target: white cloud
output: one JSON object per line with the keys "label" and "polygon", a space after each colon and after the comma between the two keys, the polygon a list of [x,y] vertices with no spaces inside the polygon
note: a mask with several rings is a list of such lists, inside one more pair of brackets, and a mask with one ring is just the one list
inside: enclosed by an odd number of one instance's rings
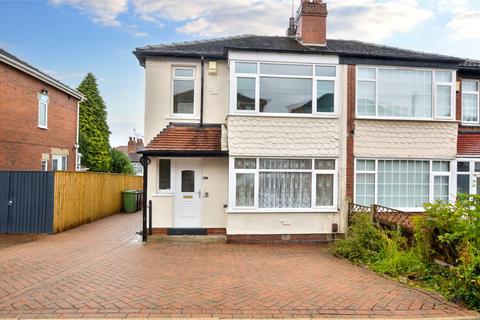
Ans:
{"label": "white cloud", "polygon": [[[232,0],[228,1],[220,0],[131,0],[136,13],[141,18],[147,21],[157,21],[168,20],[180,22],[177,32],[199,36],[214,36],[247,33],[279,35],[284,35],[291,12],[291,0]],[[329,14],[328,23],[329,37],[375,41],[382,40],[398,32],[409,32],[415,28],[434,14],[426,9],[421,8],[417,0],[328,0]]]}
{"label": "white cloud", "polygon": [[164,0],[160,1],[154,0],[131,0],[136,13],[143,20],[152,22],[173,21],[182,23],[176,30],[182,33],[201,36],[211,36],[228,35],[244,33],[269,34],[284,35],[291,8],[291,0],[231,0],[227,1],[221,0]]}
{"label": "white cloud", "polygon": [[457,14],[447,25],[449,29],[449,36],[457,40],[468,39],[480,39],[480,32],[479,34],[480,26],[480,11],[469,11]]}
{"label": "white cloud", "polygon": [[421,7],[417,0],[392,0],[386,1],[364,0],[332,0],[328,2],[329,6],[328,31],[329,37],[348,39],[356,39],[368,41],[379,41],[385,39],[394,34],[399,32],[404,33],[412,31],[428,19],[433,16],[433,12],[427,10]]}
{"label": "white cloud", "polygon": [[121,14],[127,12],[128,8],[128,0],[50,0],[51,3],[55,5],[69,5],[74,7],[88,14],[95,23],[97,23],[109,26],[119,26],[120,24],[117,18]]}

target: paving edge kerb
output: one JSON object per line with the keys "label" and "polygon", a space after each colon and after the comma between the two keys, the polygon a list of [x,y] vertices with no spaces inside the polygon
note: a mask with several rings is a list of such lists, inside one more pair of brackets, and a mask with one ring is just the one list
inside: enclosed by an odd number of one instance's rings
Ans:
{"label": "paving edge kerb", "polygon": [[[443,317],[429,317],[427,318],[421,317],[422,320],[480,320],[480,315],[478,316],[465,316]],[[144,317],[146,318],[133,318],[139,320],[223,320],[223,318],[216,317],[196,318],[150,318]],[[330,317],[313,317],[311,318],[282,318],[278,320],[314,320],[333,319]],[[335,319],[341,320],[358,319],[373,319],[370,317],[338,317],[340,318],[335,317]],[[22,317],[23,318],[6,318],[1,320],[21,320],[34,319],[34,318]],[[80,318],[83,320],[105,320],[105,318]],[[35,318],[36,320],[52,320],[52,318]],[[384,318],[374,318],[380,320],[391,320],[391,317]],[[109,320],[123,320],[126,318],[109,318]],[[267,318],[263,319],[255,318],[255,320],[272,320],[271,318]],[[246,320],[250,318],[243,318],[241,319],[228,319],[231,320]],[[418,319],[414,317],[410,319]],[[63,319],[61,318],[54,318],[57,319]]]}

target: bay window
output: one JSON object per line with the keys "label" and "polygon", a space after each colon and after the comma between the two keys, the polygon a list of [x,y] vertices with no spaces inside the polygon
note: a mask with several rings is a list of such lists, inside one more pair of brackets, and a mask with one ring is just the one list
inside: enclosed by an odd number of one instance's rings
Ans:
{"label": "bay window", "polygon": [[454,106],[454,73],[450,71],[441,71],[414,69],[376,67],[357,67],[357,83],[356,104],[357,116],[364,117],[397,118],[440,119],[452,119]]}
{"label": "bay window", "polygon": [[450,161],[412,160],[383,160],[357,159],[356,164],[355,203],[366,205],[379,204],[387,207],[398,208],[409,210],[414,210],[421,209],[424,203],[436,201],[441,201],[448,202],[450,191]]}
{"label": "bay window", "polygon": [[300,114],[333,115],[336,110],[336,81],[337,73],[336,66],[323,65],[272,63],[240,62],[233,62],[232,81],[232,112],[262,114]]}
{"label": "bay window", "polygon": [[462,80],[462,122],[465,124],[480,124],[479,115],[479,106],[480,102],[479,97],[479,92],[480,82],[475,80]]}
{"label": "bay window", "polygon": [[234,200],[233,207],[237,209],[257,209],[261,210],[282,209],[292,210],[299,209],[325,208],[334,209],[336,205],[336,197],[337,175],[335,159],[288,159],[266,158],[234,158],[232,175],[234,190]]}

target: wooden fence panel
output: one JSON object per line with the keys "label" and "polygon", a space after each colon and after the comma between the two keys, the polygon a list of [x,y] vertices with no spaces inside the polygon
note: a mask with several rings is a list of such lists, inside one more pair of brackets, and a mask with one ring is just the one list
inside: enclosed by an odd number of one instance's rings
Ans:
{"label": "wooden fence panel", "polygon": [[103,218],[120,212],[123,208],[122,191],[133,189],[142,189],[143,185],[143,178],[136,176],[103,173],[83,172],[55,172],[54,211],[54,232],[59,233],[71,228]]}

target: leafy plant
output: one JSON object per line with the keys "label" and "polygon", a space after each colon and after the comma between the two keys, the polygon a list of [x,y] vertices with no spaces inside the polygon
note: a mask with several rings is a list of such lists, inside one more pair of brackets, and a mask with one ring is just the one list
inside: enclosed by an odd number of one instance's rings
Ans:
{"label": "leafy plant", "polygon": [[134,170],[132,165],[128,157],[122,152],[112,148],[111,153],[111,171],[112,173],[133,174]]}

